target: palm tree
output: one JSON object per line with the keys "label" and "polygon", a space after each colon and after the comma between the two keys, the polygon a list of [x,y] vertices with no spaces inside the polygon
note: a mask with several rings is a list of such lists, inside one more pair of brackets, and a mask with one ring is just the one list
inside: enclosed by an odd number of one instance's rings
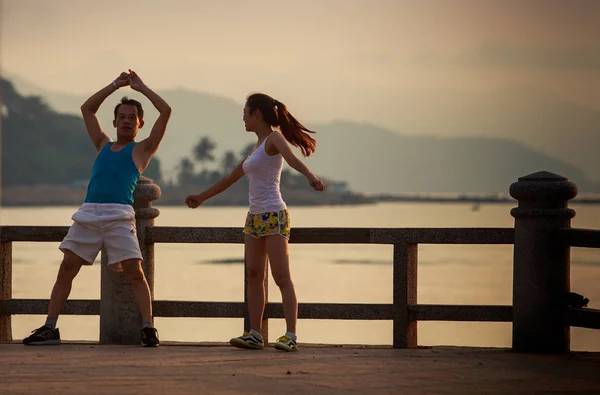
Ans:
{"label": "palm tree", "polygon": [[233,151],[227,151],[224,155],[221,160],[221,169],[223,173],[223,174],[227,174],[231,172],[238,165],[238,161],[236,155]]}
{"label": "palm tree", "polygon": [[185,157],[181,159],[181,160],[178,166],[179,171],[178,176],[178,184],[181,186],[185,185],[189,185],[193,182],[194,176],[194,164],[189,158]]}
{"label": "palm tree", "polygon": [[208,137],[202,137],[199,141],[197,145],[193,149],[194,159],[198,162],[202,164],[206,162],[213,162],[215,159],[213,152],[216,147],[216,143]]}

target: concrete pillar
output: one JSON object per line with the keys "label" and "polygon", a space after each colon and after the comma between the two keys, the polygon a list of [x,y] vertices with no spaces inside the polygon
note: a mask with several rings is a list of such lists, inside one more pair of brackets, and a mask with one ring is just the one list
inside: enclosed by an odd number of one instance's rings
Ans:
{"label": "concrete pillar", "polygon": [[[101,280],[100,323],[100,344],[139,344],[142,324],[141,317],[134,299],[130,284],[125,278],[123,273],[118,273],[108,267],[106,255],[103,250],[102,255]],[[160,188],[151,179],[142,176],[138,182],[134,194],[134,208],[136,215],[136,223],[137,233],[143,258],[143,269],[151,292],[152,300],[154,300],[154,243],[148,245],[145,241],[147,227],[154,226],[154,220],[159,214],[159,210],[152,207],[152,201],[157,200],[161,193]]]}
{"label": "concrete pillar", "polygon": [[510,195],[518,201],[518,207],[511,210],[511,214],[515,219],[515,234],[513,284],[513,350],[520,352],[551,353],[565,353],[570,351],[570,328],[565,322],[564,296],[570,289],[570,248],[557,240],[556,231],[562,228],[569,228],[571,220],[575,215],[574,210],[568,208],[568,201],[576,196],[578,187],[562,176],[547,172],[538,172],[521,178],[510,186]]}

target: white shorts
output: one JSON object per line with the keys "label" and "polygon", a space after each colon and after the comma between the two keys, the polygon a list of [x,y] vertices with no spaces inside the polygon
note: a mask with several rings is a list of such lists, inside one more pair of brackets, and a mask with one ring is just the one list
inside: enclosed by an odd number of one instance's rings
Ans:
{"label": "white shorts", "polygon": [[84,260],[88,265],[92,265],[103,246],[108,256],[108,263],[113,270],[122,271],[121,262],[130,259],[142,259],[142,256],[136,231],[135,214],[132,206],[121,204],[112,204],[104,203],[100,204],[90,203],[85,203],[72,215],[73,223],[59,247],[62,252],[69,250]]}

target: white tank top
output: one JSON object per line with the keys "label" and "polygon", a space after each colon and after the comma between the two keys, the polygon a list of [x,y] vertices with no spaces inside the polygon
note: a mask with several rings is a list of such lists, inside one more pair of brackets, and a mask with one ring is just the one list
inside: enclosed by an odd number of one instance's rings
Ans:
{"label": "white tank top", "polygon": [[276,212],[286,209],[286,205],[282,198],[280,190],[280,180],[283,164],[283,158],[281,154],[271,156],[266,153],[266,143],[268,136],[246,159],[243,164],[243,169],[249,180],[249,214],[258,214],[270,212]]}

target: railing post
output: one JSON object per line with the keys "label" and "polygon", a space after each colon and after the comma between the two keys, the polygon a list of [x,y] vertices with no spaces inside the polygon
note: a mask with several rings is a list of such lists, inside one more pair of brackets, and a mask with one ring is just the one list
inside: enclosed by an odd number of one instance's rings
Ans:
{"label": "railing post", "polygon": [[[122,273],[118,273],[108,268],[106,254],[102,253],[101,282],[100,320],[100,344],[136,344],[140,343],[141,318],[134,299],[131,286]],[[154,225],[154,220],[159,214],[159,210],[152,207],[152,202],[160,197],[160,188],[151,179],[142,176],[138,182],[134,194],[134,208],[136,215],[136,223],[137,233],[143,258],[143,269],[150,289],[152,300],[154,300],[154,243],[146,243],[146,228]]]}
{"label": "railing post", "polygon": [[398,243],[394,245],[393,268],[393,307],[394,311],[393,326],[393,348],[417,348],[417,322],[409,311],[408,305],[417,303],[417,278],[418,244]]}
{"label": "railing post", "polygon": [[[12,242],[8,241],[9,242],[0,242],[0,300],[7,300],[12,298]],[[11,315],[4,315],[0,305],[0,341],[12,341],[12,334]]]}
{"label": "railing post", "polygon": [[539,172],[521,178],[510,186],[510,195],[518,201],[518,207],[511,210],[511,214],[515,219],[515,231],[513,285],[513,325],[512,344],[513,350],[520,352],[553,353],[565,353],[570,351],[570,328],[566,322],[564,303],[565,294],[570,291],[570,248],[556,239],[556,230],[563,228],[569,228],[571,220],[575,214],[574,210],[567,208],[569,200],[577,195],[577,186],[562,176],[547,172]]}
{"label": "railing post", "polygon": [[[246,312],[244,319],[244,330],[250,330],[250,321],[248,309],[248,274],[247,269],[246,258],[244,254],[244,301]],[[266,308],[263,314],[262,325],[261,333],[263,337],[265,343],[269,342],[268,341],[269,330],[268,325],[268,318],[266,314]],[[269,262],[267,259],[267,263],[265,269],[265,278],[264,282],[265,292],[265,307],[268,302],[269,286]]]}

